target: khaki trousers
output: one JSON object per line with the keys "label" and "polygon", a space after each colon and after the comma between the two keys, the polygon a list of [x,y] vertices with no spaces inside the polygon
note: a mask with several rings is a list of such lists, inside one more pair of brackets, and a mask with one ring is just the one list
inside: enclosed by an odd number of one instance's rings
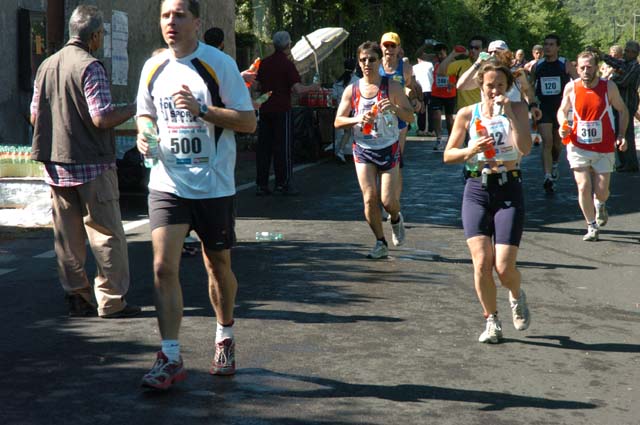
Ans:
{"label": "khaki trousers", "polygon": [[126,304],[124,297],[128,290],[130,281],[127,243],[121,219],[116,169],[111,169],[90,182],[74,187],[61,187],[51,186],[54,231],[54,244],[60,281],[64,290],[69,294],[79,294],[91,303],[91,289],[85,269],[87,238],[96,263],[96,271],[94,291],[100,315],[115,313],[123,309]]}

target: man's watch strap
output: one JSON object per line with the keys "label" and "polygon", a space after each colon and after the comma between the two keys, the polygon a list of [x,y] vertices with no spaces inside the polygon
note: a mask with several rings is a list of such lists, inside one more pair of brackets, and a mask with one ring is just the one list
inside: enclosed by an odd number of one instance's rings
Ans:
{"label": "man's watch strap", "polygon": [[199,107],[199,113],[198,117],[200,118],[204,118],[204,117],[208,111],[208,107],[205,103],[201,103]]}

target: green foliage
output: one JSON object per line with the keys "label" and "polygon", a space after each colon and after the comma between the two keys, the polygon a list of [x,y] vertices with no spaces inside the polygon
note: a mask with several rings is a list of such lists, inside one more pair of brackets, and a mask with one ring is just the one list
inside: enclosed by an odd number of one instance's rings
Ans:
{"label": "green foliage", "polygon": [[[342,26],[352,34],[344,48],[351,49],[366,40],[377,40],[383,32],[396,31],[401,37],[405,55],[412,57],[416,49],[428,38],[439,40],[451,47],[456,44],[465,44],[472,35],[483,35],[489,39],[504,39],[513,50],[523,48],[528,56],[532,45],[541,43],[546,34],[557,33],[562,41],[561,54],[571,59],[587,45],[593,45],[605,50],[615,41],[621,43],[632,38],[634,12],[640,14],[640,4],[635,0],[400,0],[237,0],[238,21],[262,40],[268,40],[273,31],[281,29],[288,30],[294,39],[323,26]],[[636,21],[640,33],[640,15]]]}
{"label": "green foliage", "polygon": [[[638,39],[640,32],[640,3],[636,0],[565,0],[565,6],[574,17],[574,21],[580,24],[584,29],[581,40],[584,45],[596,46],[605,51],[613,44],[624,44],[627,40]],[[636,35],[633,34],[634,14],[636,15]]]}

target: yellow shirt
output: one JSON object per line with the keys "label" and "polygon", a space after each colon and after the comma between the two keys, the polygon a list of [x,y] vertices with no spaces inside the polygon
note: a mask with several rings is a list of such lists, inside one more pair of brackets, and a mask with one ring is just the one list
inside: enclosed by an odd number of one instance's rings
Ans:
{"label": "yellow shirt", "polygon": [[[464,90],[458,90],[457,93],[456,111],[466,106],[481,102],[480,88],[474,88],[476,89]],[[471,67],[473,63],[468,58],[466,59],[457,60],[449,64],[447,71],[448,76],[454,75],[458,78]]]}

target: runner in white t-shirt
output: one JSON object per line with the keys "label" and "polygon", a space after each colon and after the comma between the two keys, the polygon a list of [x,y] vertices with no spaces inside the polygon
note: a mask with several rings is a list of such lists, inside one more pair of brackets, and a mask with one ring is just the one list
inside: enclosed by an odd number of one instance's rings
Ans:
{"label": "runner in white t-shirt", "polygon": [[186,378],[178,338],[183,308],[179,271],[183,239],[189,228],[194,229],[202,242],[203,260],[207,271],[209,295],[216,315],[215,352],[210,374],[227,375],[235,373],[235,347],[232,324],[237,282],[231,268],[230,248],[235,244],[235,195],[234,172],[236,153],[234,131],[255,132],[256,120],[248,90],[234,61],[227,55],[198,41],[197,35],[200,28],[199,2],[185,0],[163,0],[161,4],[160,27],[169,49],[147,60],[142,70],[137,100],[138,149],[144,155],[149,155],[148,126],[158,129],[159,144],[156,164],[151,169],[149,185],[149,212],[153,253],[154,295],[162,344],[153,367],[141,380],[144,387],[163,390]]}
{"label": "runner in white t-shirt", "polygon": [[423,113],[418,114],[418,130],[417,135],[424,136],[427,134],[428,126],[428,117],[432,86],[434,79],[434,66],[432,62],[426,59],[428,55],[423,51],[420,51],[420,56],[417,57],[418,63],[413,66],[413,73],[417,82],[422,87],[423,95],[423,100],[425,107]]}

